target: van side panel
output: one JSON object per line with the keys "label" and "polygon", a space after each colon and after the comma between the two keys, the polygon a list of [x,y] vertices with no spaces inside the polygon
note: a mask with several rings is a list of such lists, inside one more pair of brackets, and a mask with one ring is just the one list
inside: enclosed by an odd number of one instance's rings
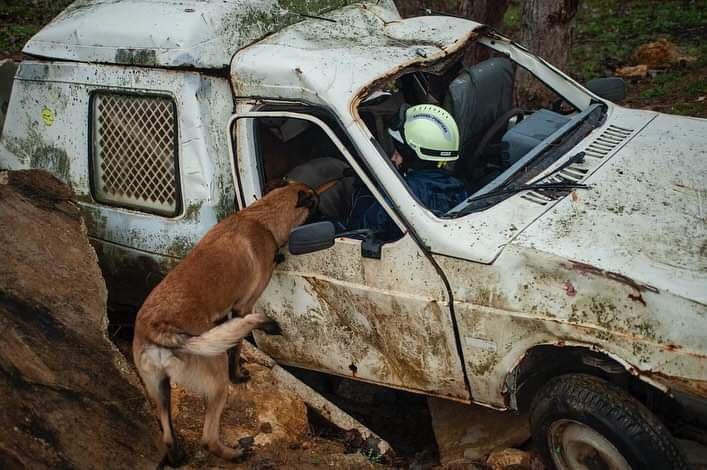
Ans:
{"label": "van side panel", "polygon": [[[197,72],[89,64],[28,61],[22,63],[18,71],[8,111],[8,118],[0,143],[0,167],[12,169],[39,168],[48,170],[71,187],[76,194],[92,241],[111,244],[111,249],[99,250],[107,256],[125,256],[129,259],[144,255],[164,262],[155,263],[163,274],[179,259],[218,221],[234,211],[234,187],[229,159],[226,123],[233,110],[233,100],[229,84],[226,78],[207,76]],[[91,170],[91,99],[97,92],[130,96],[165,96],[174,103],[176,118],[177,191],[180,199],[177,216],[169,217],[97,202],[92,191]],[[101,259],[102,268],[121,264]],[[140,137],[144,140],[131,143],[136,146],[148,143],[148,137]]]}

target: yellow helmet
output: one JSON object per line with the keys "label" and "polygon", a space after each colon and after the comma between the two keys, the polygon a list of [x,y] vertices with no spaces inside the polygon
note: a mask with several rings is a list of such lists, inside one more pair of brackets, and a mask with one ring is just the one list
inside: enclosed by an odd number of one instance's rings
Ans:
{"label": "yellow helmet", "polygon": [[397,144],[405,144],[413,151],[420,160],[443,162],[453,161],[459,159],[459,144],[460,138],[457,125],[452,115],[439,106],[428,104],[422,104],[410,107],[402,107],[398,121],[389,128],[389,133]]}

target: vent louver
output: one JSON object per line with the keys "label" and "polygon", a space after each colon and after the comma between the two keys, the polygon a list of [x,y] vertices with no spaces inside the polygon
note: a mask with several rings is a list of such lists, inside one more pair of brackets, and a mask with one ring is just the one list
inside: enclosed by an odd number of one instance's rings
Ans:
{"label": "vent louver", "polygon": [[632,134],[633,130],[619,127],[611,124],[602,134],[584,149],[586,155],[590,157],[599,158],[603,158],[611,152]]}
{"label": "vent louver", "polygon": [[[560,183],[564,182],[573,183],[579,183],[586,175],[594,165],[597,159],[603,159],[612,152],[632,134],[633,130],[620,127],[614,125],[610,125],[593,141],[583,150],[585,155],[584,161],[571,164],[562,170],[550,176],[539,181],[545,183]],[[570,190],[535,190],[524,193],[521,197],[536,204],[545,205],[569,194]],[[586,160],[588,156],[591,160]]]}

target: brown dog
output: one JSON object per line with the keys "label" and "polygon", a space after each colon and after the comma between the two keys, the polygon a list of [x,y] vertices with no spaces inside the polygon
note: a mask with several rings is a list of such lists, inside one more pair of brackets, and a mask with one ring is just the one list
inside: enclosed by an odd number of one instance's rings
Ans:
{"label": "brown dog", "polygon": [[[181,262],[150,293],[137,315],[133,345],[134,360],[147,392],[157,407],[167,451],[167,462],[173,465],[178,465],[184,456],[174,432],[170,409],[170,380],[204,396],[208,401],[201,443],[211,452],[225,459],[235,459],[243,456],[243,450],[226,447],[219,440],[220,417],[227,398],[228,384],[227,349],[237,345],[251,330],[275,324],[261,313],[252,313],[253,306],[271,278],[277,251],[287,240],[291,229],[303,223],[318,204],[319,194],[334,185],[328,182],[316,191],[301,183],[288,183],[275,189],[247,208],[225,219],[212,228]],[[231,310],[242,316],[219,324]]]}

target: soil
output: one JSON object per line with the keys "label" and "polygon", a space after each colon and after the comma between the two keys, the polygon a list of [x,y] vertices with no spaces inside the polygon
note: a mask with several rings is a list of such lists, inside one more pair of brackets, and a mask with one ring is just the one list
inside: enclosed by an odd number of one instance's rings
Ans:
{"label": "soil", "polygon": [[[269,375],[269,370],[255,363],[244,363],[252,378],[245,384],[231,385],[227,404],[222,417],[222,433],[225,445],[236,446],[241,439],[253,438],[254,445],[247,459],[242,462],[225,462],[200,448],[199,441],[203,424],[204,405],[202,399],[178,387],[173,388],[172,404],[175,428],[182,436],[189,459],[184,469],[211,468],[245,469],[293,468],[304,469],[330,467],[341,469],[432,468],[438,463],[436,445],[425,398],[411,393],[387,389],[305,370],[289,368],[289,371],[387,440],[397,451],[394,460],[385,461],[380,457],[361,450],[356,438],[334,427],[316,413],[277,389]],[[131,365],[132,326],[130,319],[136,312],[123,308],[110,311],[109,336]]]}

